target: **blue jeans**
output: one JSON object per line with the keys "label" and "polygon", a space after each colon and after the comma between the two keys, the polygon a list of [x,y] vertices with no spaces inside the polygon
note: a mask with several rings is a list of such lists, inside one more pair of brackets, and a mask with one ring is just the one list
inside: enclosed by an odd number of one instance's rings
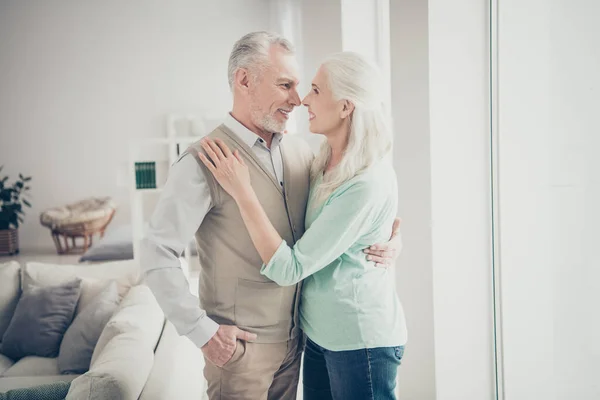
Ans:
{"label": "blue jeans", "polygon": [[303,395],[305,400],[326,400],[330,399],[341,400],[377,400],[396,399],[395,393],[397,370],[404,353],[404,346],[386,347],[345,351],[331,351],[321,347],[307,338],[304,355],[303,378]]}

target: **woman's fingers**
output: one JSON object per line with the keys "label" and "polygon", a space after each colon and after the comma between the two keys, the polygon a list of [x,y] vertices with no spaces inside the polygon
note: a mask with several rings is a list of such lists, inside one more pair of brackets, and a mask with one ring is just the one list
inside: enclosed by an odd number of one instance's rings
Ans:
{"label": "woman's fingers", "polygon": [[210,145],[211,144],[207,141],[202,141],[201,144],[203,148],[206,152],[211,161],[215,164],[214,165],[218,167],[220,163],[220,160],[217,154]]}
{"label": "woman's fingers", "polygon": [[213,141],[209,139],[203,139],[201,144],[207,154],[213,162],[215,167],[219,168],[221,166],[220,163],[225,161],[229,159],[235,159],[242,165],[246,165],[238,150],[236,150],[232,153],[228,146],[220,139]]}
{"label": "woman's fingers", "polygon": [[204,164],[214,176],[215,172],[216,174],[216,169],[212,162],[203,154],[200,152],[198,152],[199,157]]}
{"label": "woman's fingers", "polygon": [[233,154],[241,165],[245,166],[245,163],[243,159],[240,155],[238,150],[235,150]]}
{"label": "woman's fingers", "polygon": [[226,158],[230,158],[232,155],[232,154],[230,150],[226,144],[220,139],[216,138],[215,141],[216,144],[220,149]]}
{"label": "woman's fingers", "polygon": [[211,148],[215,154],[216,154],[220,161],[224,161],[226,158],[221,149],[213,140],[208,140],[208,143]]}

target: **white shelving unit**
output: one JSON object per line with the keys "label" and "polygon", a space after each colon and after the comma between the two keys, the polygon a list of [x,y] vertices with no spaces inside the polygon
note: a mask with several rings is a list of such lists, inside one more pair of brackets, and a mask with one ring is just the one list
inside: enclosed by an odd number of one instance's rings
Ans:
{"label": "white shelving unit", "polygon": [[[130,144],[129,169],[131,216],[133,239],[133,245],[134,259],[139,261],[141,240],[144,236],[146,219],[144,214],[145,206],[149,198],[158,196],[162,190],[168,169],[177,159],[181,153],[192,143],[197,141],[207,132],[202,117],[194,116],[182,116],[170,114],[167,118],[167,137],[157,137],[132,140]],[[164,179],[156,180],[157,188],[140,189],[136,188],[135,162],[157,161],[157,179],[158,177],[158,162],[167,163]],[[167,159],[155,160],[149,159],[143,154],[160,152],[164,154],[165,146],[168,153]],[[189,267],[191,259],[191,250],[189,244],[185,250],[185,260],[187,264],[181,266],[189,278]],[[184,135],[180,134],[184,126]]]}

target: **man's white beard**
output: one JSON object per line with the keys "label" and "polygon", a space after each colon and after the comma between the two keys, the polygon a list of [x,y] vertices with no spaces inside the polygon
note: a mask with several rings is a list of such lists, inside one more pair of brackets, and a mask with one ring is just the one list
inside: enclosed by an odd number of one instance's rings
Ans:
{"label": "man's white beard", "polygon": [[279,122],[274,115],[270,114],[263,114],[262,110],[258,104],[257,99],[252,96],[250,106],[250,110],[252,121],[256,126],[265,131],[271,133],[279,133],[284,131],[287,121]]}
{"label": "man's white beard", "polygon": [[259,115],[261,114],[259,109],[253,109],[251,113],[254,124],[264,131],[271,133],[278,133],[282,132],[285,128],[287,122],[281,122],[277,121],[273,115],[269,114],[261,116]]}
{"label": "man's white beard", "polygon": [[261,123],[264,130],[271,133],[278,133],[282,132],[285,128],[286,122],[280,122],[275,119],[274,116],[270,115],[265,115],[262,119]]}

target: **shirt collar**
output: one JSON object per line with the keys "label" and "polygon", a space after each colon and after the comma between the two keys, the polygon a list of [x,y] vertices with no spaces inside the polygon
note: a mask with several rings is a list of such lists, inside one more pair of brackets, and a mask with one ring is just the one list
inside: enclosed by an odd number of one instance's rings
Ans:
{"label": "shirt collar", "polygon": [[[237,120],[228,112],[224,122],[226,127],[233,131],[243,142],[251,148],[258,142],[256,141],[262,140],[259,136],[247,128],[241,123]],[[273,137],[272,145],[271,147],[272,149],[277,147],[283,138],[283,134],[279,133],[275,133]],[[266,146],[263,142],[259,142],[262,143]]]}

